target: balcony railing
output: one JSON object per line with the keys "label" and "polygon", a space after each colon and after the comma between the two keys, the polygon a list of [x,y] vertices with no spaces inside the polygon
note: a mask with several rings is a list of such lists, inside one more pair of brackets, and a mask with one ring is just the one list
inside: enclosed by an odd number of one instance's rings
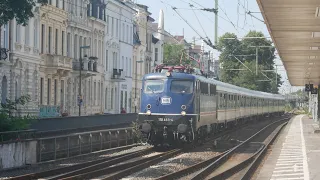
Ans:
{"label": "balcony railing", "polygon": [[45,66],[49,68],[56,68],[58,70],[71,70],[72,68],[72,59],[68,57],[59,55],[46,54],[42,54],[44,55],[41,55],[41,65]]}

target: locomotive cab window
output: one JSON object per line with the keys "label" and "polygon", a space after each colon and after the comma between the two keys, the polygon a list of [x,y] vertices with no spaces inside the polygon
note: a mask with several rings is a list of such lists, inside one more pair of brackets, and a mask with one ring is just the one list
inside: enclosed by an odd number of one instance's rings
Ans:
{"label": "locomotive cab window", "polygon": [[193,92],[193,81],[183,80],[173,80],[171,83],[170,91],[174,93],[182,93],[189,94]]}
{"label": "locomotive cab window", "polygon": [[147,80],[146,82],[145,80],[144,91],[146,93],[159,93],[163,92],[164,88],[164,81],[162,80]]}

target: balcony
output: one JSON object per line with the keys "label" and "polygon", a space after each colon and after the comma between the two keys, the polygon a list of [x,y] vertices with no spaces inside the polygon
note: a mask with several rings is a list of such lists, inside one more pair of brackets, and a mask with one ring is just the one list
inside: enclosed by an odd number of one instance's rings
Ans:
{"label": "balcony", "polygon": [[121,82],[125,81],[125,72],[123,72],[123,69],[116,69],[114,68],[112,72],[111,81],[116,82]]}
{"label": "balcony", "polygon": [[[85,57],[82,61],[82,65],[81,72],[82,77],[87,78],[85,77],[95,76],[99,73],[100,67],[98,66],[97,59],[96,57],[92,57],[88,58]],[[80,71],[80,64],[79,60],[73,60],[73,70],[77,72],[73,72],[75,73],[80,73],[76,71]]]}
{"label": "balcony", "polygon": [[69,75],[69,74],[72,70],[72,59],[68,57],[60,55],[44,54],[42,55],[41,56],[40,65],[43,70],[47,73],[53,74],[57,74],[61,76],[61,77],[65,77]]}

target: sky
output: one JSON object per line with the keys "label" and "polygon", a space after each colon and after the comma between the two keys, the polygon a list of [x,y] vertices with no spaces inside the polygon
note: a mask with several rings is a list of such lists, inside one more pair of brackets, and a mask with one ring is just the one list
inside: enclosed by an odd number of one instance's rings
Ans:
{"label": "sky", "polygon": [[[215,18],[213,12],[209,12],[191,9],[190,4],[194,6],[194,9],[209,8],[215,8],[215,0],[134,0],[136,3],[143,4],[148,6],[153,18],[158,22],[159,12],[162,8],[164,12],[164,22],[165,30],[174,35],[182,35],[183,33],[187,41],[191,42],[194,36],[196,39],[196,43],[201,44],[199,33],[202,37],[208,36],[214,44],[214,22]],[[258,6],[256,0],[219,0],[218,37],[222,35],[226,32],[230,32],[234,33],[239,37],[243,37],[251,30],[262,31],[271,41],[271,39],[266,26],[263,21],[263,19]],[[286,71],[280,59],[277,58],[274,63],[278,66],[278,72],[281,76],[284,83],[280,89],[280,93],[286,93],[300,89],[302,87],[292,87],[287,79]],[[182,18],[171,8],[176,7]],[[197,33],[182,19],[185,19],[198,33]],[[253,17],[244,12],[252,12]],[[205,50],[211,50],[210,47],[206,47]],[[218,51],[214,54],[218,57]]]}

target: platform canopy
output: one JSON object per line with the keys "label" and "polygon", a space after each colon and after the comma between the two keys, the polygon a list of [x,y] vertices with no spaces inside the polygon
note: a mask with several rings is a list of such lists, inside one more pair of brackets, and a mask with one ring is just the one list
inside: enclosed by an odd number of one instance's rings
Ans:
{"label": "platform canopy", "polygon": [[316,85],[320,84],[320,0],[257,0],[266,25],[275,45],[280,57],[282,60],[288,75],[291,85],[296,86],[303,86],[307,83],[312,83]]}

